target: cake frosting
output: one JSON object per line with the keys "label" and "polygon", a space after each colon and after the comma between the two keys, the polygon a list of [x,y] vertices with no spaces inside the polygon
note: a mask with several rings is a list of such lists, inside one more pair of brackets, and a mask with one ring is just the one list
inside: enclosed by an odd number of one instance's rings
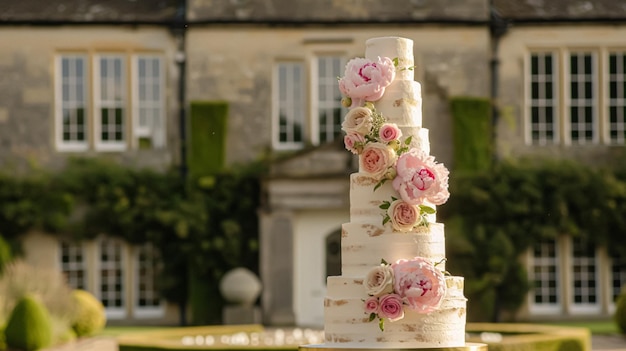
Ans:
{"label": "cake frosting", "polygon": [[342,224],[342,274],[327,278],[327,293],[324,304],[326,346],[341,348],[414,348],[460,347],[465,345],[466,299],[463,295],[463,278],[449,275],[445,270],[445,244],[444,225],[436,222],[435,208],[448,199],[448,171],[431,156],[427,129],[422,128],[421,85],[414,80],[413,41],[404,38],[384,37],[367,40],[365,58],[352,59],[346,66],[345,75],[339,79],[339,87],[344,95],[343,105],[350,107],[343,124],[346,148],[359,156],[359,171],[350,176],[350,222]]}

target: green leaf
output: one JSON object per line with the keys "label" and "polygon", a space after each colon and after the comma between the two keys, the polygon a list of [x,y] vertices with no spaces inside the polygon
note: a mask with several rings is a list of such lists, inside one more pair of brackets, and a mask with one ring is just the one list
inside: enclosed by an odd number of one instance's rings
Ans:
{"label": "green leaf", "polygon": [[384,225],[390,221],[390,217],[389,216],[385,216],[385,218],[383,220],[382,224]]}
{"label": "green leaf", "polygon": [[388,265],[388,263],[385,259],[381,259],[381,264],[384,265]]}
{"label": "green leaf", "polygon": [[436,212],[437,211],[433,208],[429,206],[423,205],[419,205],[419,207],[420,211],[426,214],[435,214]]}
{"label": "green leaf", "polygon": [[410,145],[413,136],[410,136],[406,138],[404,142],[404,144],[408,146],[409,145]]}
{"label": "green leaf", "polygon": [[390,202],[386,201],[383,201],[381,205],[379,207],[380,209],[387,210],[390,206]]}
{"label": "green leaf", "polygon": [[398,67],[399,63],[399,60],[397,56],[396,58],[395,58],[392,60],[395,67]]}
{"label": "green leaf", "polygon": [[369,322],[373,321],[376,317],[376,313],[370,313],[369,318]]}
{"label": "green leaf", "polygon": [[379,318],[379,327],[381,331],[384,331],[384,320],[383,318]]}

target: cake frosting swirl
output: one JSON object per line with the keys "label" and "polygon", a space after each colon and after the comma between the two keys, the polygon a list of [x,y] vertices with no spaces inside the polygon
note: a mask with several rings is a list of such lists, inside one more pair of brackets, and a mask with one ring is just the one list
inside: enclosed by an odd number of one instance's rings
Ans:
{"label": "cake frosting swirl", "polygon": [[327,293],[324,304],[326,345],[333,347],[372,348],[416,348],[459,347],[465,345],[465,326],[466,300],[463,294],[463,278],[449,275],[445,270],[445,237],[443,224],[436,222],[435,209],[448,199],[448,170],[431,156],[427,129],[422,127],[421,85],[414,80],[413,41],[397,37],[370,38],[366,43],[366,56],[348,61],[345,74],[339,81],[339,87],[345,97],[342,102],[350,108],[343,125],[346,148],[359,156],[359,171],[350,176],[350,222],[342,224],[342,275],[327,277]]}

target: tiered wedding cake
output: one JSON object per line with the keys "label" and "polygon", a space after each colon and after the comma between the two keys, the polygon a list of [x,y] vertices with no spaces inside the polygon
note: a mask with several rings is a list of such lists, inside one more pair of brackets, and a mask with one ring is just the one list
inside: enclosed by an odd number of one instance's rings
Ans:
{"label": "tiered wedding cake", "polygon": [[437,348],[466,349],[465,334],[466,299],[463,295],[463,278],[449,275],[445,270],[444,225],[435,222],[435,207],[448,200],[448,170],[429,155],[428,129],[422,128],[420,84],[414,80],[413,41],[403,38],[385,37],[371,39],[366,42],[366,58],[355,58],[348,62],[344,76],[339,79],[339,87],[344,96],[343,103],[350,108],[343,123],[345,147],[359,156],[359,172],[350,176],[350,221],[342,226],[342,276],[328,277],[325,304],[325,347],[340,348]]}

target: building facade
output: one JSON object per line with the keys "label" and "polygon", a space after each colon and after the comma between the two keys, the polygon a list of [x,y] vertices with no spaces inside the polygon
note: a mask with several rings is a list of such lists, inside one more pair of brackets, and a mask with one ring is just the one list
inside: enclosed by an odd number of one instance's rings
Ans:
{"label": "building facade", "polygon": [[[510,1],[396,1],[392,7],[386,1],[276,0],[267,1],[165,0],[66,1],[61,4],[24,0],[0,11],[0,166],[20,171],[32,163],[59,170],[70,156],[110,157],[124,164],[164,169],[181,163],[180,122],[190,101],[228,101],[227,164],[246,163],[267,152],[281,157],[264,180],[260,218],[262,305],[265,324],[322,326],[326,275],[337,274],[339,235],[342,223],[348,222],[348,176],[354,169],[354,160],[341,144],[340,124],[344,114],[336,81],[348,59],[364,55],[367,38],[398,35],[414,40],[415,77],[422,84],[424,127],[429,129],[431,152],[439,161],[453,167],[452,123],[449,107],[450,98],[460,96],[491,97],[496,105],[496,141],[498,158],[537,155],[579,159],[585,162],[611,163],[623,152],[626,135],[625,57],[626,11],[609,1],[565,1],[525,3]],[[24,241],[29,261],[62,269],[72,285],[90,290],[105,303],[110,320],[122,323],[176,323],[176,310],[154,295],[153,279],[156,255],[149,246],[135,246],[103,237],[79,245],[56,241],[42,233],[30,233]],[[541,243],[525,258],[535,287],[519,317],[530,318],[610,314],[617,289],[626,282],[626,275],[606,254],[604,248],[589,248],[564,236],[555,242]]]}

